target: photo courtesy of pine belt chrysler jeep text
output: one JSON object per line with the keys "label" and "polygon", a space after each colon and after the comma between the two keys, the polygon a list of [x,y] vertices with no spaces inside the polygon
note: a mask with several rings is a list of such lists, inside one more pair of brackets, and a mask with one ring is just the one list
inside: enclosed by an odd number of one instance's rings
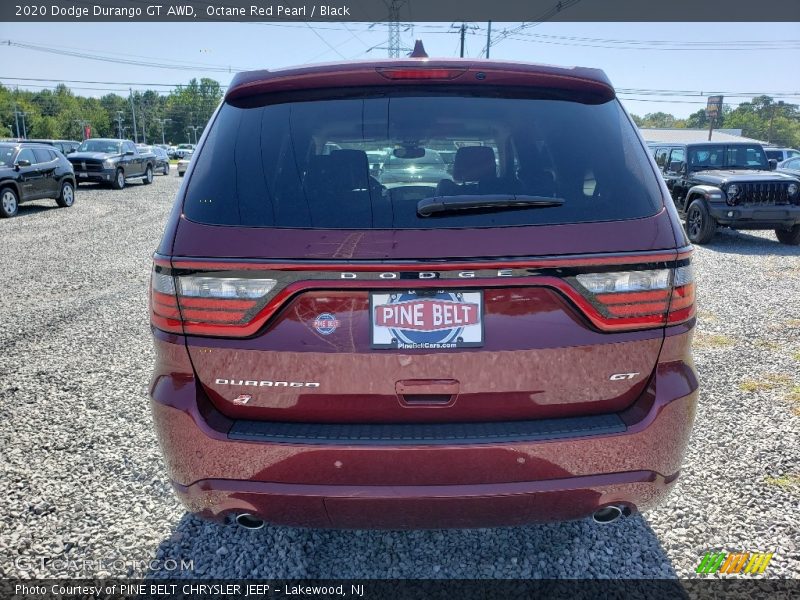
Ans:
{"label": "photo courtesy of pine belt chrysler jeep text", "polygon": [[308,527],[367,528],[483,527],[593,517],[601,523],[659,504],[676,481],[694,417],[699,385],[689,351],[696,313],[691,248],[658,168],[602,70],[493,61],[428,59],[419,47],[410,58],[241,73],[235,77],[192,157],[152,267],[150,306],[157,361],[150,389],[155,426],[174,490],[190,512],[256,529],[266,523]]}

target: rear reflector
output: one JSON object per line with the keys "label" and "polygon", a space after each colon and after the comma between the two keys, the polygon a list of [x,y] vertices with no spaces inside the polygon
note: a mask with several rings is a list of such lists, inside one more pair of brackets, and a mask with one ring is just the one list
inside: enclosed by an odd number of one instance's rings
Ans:
{"label": "rear reflector", "polygon": [[375,69],[380,75],[388,79],[395,80],[451,80],[456,78],[465,73],[467,69],[463,68],[383,68],[380,67]]}

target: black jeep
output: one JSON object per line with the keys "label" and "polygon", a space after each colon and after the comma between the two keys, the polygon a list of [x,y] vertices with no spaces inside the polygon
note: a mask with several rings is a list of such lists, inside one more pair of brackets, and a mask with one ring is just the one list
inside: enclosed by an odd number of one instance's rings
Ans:
{"label": "black jeep", "polygon": [[800,180],[790,175],[773,171],[776,163],[768,161],[762,145],[747,143],[724,143],[711,141],[679,144],[650,144],[657,163],[662,172],[679,212],[685,217],[688,237],[693,243],[702,244],[710,241],[718,226],[754,230],[774,229],[778,239],[782,244],[800,245]]}

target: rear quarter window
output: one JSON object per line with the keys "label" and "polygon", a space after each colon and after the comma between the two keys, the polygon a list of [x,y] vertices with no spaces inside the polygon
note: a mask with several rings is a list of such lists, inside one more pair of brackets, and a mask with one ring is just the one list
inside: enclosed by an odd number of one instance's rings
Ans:
{"label": "rear quarter window", "polygon": [[[585,222],[640,218],[654,214],[662,207],[659,183],[636,132],[616,100],[596,104],[546,97],[507,97],[496,90],[491,97],[467,95],[388,90],[349,97],[269,103],[271,98],[254,98],[223,104],[194,163],[183,206],[188,219],[207,224],[265,227],[337,229],[487,227]],[[559,207],[494,210],[475,210],[424,217],[417,215],[417,203],[425,198],[461,196],[505,197],[520,195],[564,199]]]}

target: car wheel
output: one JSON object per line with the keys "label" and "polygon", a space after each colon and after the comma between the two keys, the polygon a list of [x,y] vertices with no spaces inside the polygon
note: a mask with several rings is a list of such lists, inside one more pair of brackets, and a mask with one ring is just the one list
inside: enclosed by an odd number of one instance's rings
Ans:
{"label": "car wheel", "polygon": [[58,206],[63,207],[71,207],[74,203],[75,195],[75,191],[72,183],[68,181],[64,181],[61,187],[61,191],[59,196],[56,200]]}
{"label": "car wheel", "polygon": [[0,217],[9,218],[16,216],[18,209],[18,197],[15,191],[11,188],[7,187],[0,190]]}
{"label": "car wheel", "polygon": [[143,183],[147,185],[151,184],[152,183],[154,178],[153,174],[153,170],[151,166],[149,164],[146,169],[145,174],[143,178]]}
{"label": "car wheel", "polygon": [[170,169],[168,164],[164,166],[163,171],[163,175],[167,176],[169,175],[169,171]]}
{"label": "car wheel", "polygon": [[122,190],[125,186],[125,177],[124,173],[122,169],[117,169],[114,179],[112,183],[112,188],[118,190]]}
{"label": "car wheel", "polygon": [[686,214],[686,229],[689,240],[693,243],[698,244],[705,244],[711,240],[716,230],[716,221],[711,217],[705,204],[700,200],[694,200],[690,204]]}
{"label": "car wheel", "polygon": [[795,225],[788,229],[776,229],[775,232],[777,238],[780,243],[788,245],[800,245],[800,225]]}

